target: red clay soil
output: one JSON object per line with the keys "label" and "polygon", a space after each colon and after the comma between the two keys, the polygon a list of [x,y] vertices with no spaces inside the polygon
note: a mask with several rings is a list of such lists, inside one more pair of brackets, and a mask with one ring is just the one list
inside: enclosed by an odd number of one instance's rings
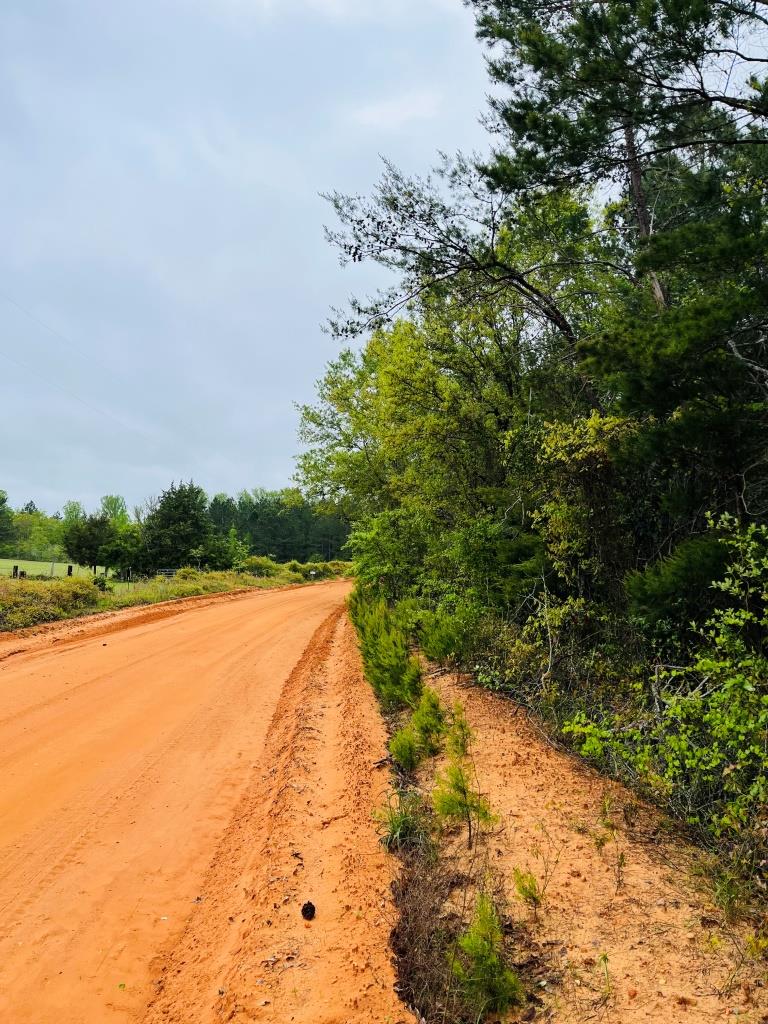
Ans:
{"label": "red clay soil", "polygon": [[[447,676],[431,682],[447,703],[460,700],[475,734],[473,753],[479,784],[500,821],[491,843],[495,866],[503,873],[515,917],[526,924],[545,963],[536,1020],[625,1024],[737,1020],[754,1024],[768,1021],[768,991],[765,965],[745,957],[745,930],[727,926],[722,913],[710,903],[696,880],[697,852],[664,833],[658,813],[640,806],[625,788],[604,778],[575,758],[548,745],[521,710],[507,700]],[[541,883],[551,875],[536,921],[516,896],[512,880],[514,867],[533,872]]]}
{"label": "red clay soil", "polygon": [[[384,753],[384,736],[371,693],[362,680],[342,608],[349,584],[334,582],[287,591],[261,592],[138,610],[60,625],[30,638],[6,637],[0,645],[0,801],[0,1020],[15,1024],[103,1024],[149,1020],[218,1021],[235,1011],[237,1001],[276,1020],[302,1020],[400,1020],[387,947],[389,869],[379,850],[371,816],[387,774],[373,765]],[[315,918],[305,929],[300,904],[311,899],[317,907]]]}
{"label": "red clay soil", "polygon": [[[397,999],[388,939],[394,916],[389,887],[397,864],[382,853],[372,816],[389,786],[385,732],[343,609],[349,584],[332,582],[298,589],[215,596],[74,621],[28,635],[0,637],[0,1019],[11,1024],[214,1024],[227,1021],[310,1024],[404,1024],[415,1021]],[[527,923],[531,954],[540,960],[540,1001],[517,1018],[613,1024],[768,1020],[764,969],[745,955],[744,932],[729,926],[693,882],[694,851],[662,831],[655,811],[637,806],[629,793],[548,745],[513,704],[445,676],[435,681],[445,700],[461,699],[476,734],[474,754],[479,780],[500,820],[490,846],[514,903],[513,867],[551,876],[537,920],[517,901],[516,918]]]}
{"label": "red clay soil", "polygon": [[[159,992],[145,1019],[147,1024],[234,1021],[297,1022],[316,1024],[413,1021],[396,998],[388,940],[394,914],[388,896],[394,864],[383,852],[373,829],[372,810],[382,804],[389,776],[381,756],[386,753],[386,735],[370,688],[363,678],[352,628],[345,616],[335,616],[324,624],[283,690],[265,745],[264,770],[244,797],[203,883],[201,901],[176,948],[155,963]],[[306,906],[310,921],[301,916]]]}

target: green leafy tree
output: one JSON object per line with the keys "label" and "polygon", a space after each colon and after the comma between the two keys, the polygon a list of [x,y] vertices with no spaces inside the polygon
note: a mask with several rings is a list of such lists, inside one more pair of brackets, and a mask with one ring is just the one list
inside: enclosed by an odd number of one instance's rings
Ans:
{"label": "green leafy tree", "polygon": [[74,500],[70,500],[64,503],[62,511],[62,517],[65,524],[69,524],[77,520],[85,519],[86,514],[85,509],[80,502]]}
{"label": "green leafy tree", "polygon": [[130,521],[130,517],[125,500],[121,495],[106,495],[101,498],[99,513],[105,516],[119,529],[126,527]]}
{"label": "green leafy tree", "polygon": [[145,567],[143,563],[142,538],[141,528],[138,524],[130,522],[118,528],[114,528],[111,536],[100,549],[100,560],[106,567],[117,570],[123,577],[141,572]]}
{"label": "green leafy tree", "polygon": [[13,536],[13,513],[8,503],[7,493],[4,491],[0,491],[0,551],[6,551]]}
{"label": "green leafy tree", "polygon": [[90,566],[95,574],[99,565],[105,563],[105,553],[114,542],[117,534],[116,528],[104,514],[94,514],[81,519],[76,519],[64,525],[62,539],[64,549],[70,559],[78,564]]}
{"label": "green leafy tree", "polygon": [[208,508],[208,500],[204,490],[191,481],[187,483],[172,484],[160,497],[146,516],[142,526],[142,560],[148,570],[174,570],[197,561],[193,553],[205,548],[211,538],[212,526]]}

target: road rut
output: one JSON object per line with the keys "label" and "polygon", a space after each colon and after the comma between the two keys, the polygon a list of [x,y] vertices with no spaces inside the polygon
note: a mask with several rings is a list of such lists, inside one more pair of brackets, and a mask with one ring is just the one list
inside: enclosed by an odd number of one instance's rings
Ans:
{"label": "road rut", "polygon": [[[205,908],[205,885],[214,864],[229,859],[224,847],[249,798],[269,803],[275,793],[261,783],[285,752],[275,740],[274,716],[297,687],[297,672],[319,643],[324,652],[314,671],[320,672],[331,634],[337,629],[349,584],[335,582],[287,591],[263,592],[144,617],[119,615],[90,629],[82,623],[61,626],[0,663],[0,1019],[26,1024],[98,1024],[149,1019],[157,1004],[162,969]],[[366,841],[376,855],[368,807]],[[389,968],[384,930],[381,948],[384,974]],[[220,1019],[201,1010],[194,1020]]]}

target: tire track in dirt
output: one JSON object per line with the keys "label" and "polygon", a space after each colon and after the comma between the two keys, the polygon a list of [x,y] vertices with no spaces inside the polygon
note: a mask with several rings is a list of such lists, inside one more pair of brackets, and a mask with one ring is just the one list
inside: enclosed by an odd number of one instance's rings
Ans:
{"label": "tire track in dirt", "polygon": [[[768,1023],[768,991],[763,963],[741,961],[744,931],[728,924],[693,881],[698,852],[670,835],[656,809],[642,805],[630,791],[589,768],[582,760],[549,746],[517,704],[450,676],[438,676],[429,681],[448,705],[460,700],[476,737],[472,748],[479,784],[500,821],[490,841],[494,864],[504,876],[515,919],[527,920],[545,968],[542,974],[558,980],[540,992],[541,1006],[535,1018],[563,1024],[626,1024],[736,1020],[756,1024]],[[551,875],[536,921],[514,895],[513,868],[532,871],[540,882]]]}
{"label": "tire track in dirt", "polygon": [[56,637],[73,638],[69,623],[41,639],[40,645],[0,664],[0,757],[3,762],[0,807],[0,1019],[15,1024],[110,1024],[141,1020],[153,991],[151,960],[177,945],[201,895],[202,878],[246,791],[272,767],[273,755],[264,751],[270,724],[295,666],[322,623],[339,616],[349,584],[336,582],[288,591],[274,591],[173,609],[175,614],[129,623],[115,615],[111,632],[78,637],[78,643],[55,644]]}
{"label": "tire track in dirt", "polygon": [[[145,1024],[206,1024],[236,1020],[305,1024],[351,1024],[355,1022],[407,1023],[413,1019],[396,997],[388,939],[394,916],[388,889],[394,867],[377,842],[372,815],[387,789],[388,770],[378,762],[386,752],[386,735],[370,688],[363,678],[353,632],[345,615],[339,613],[322,626],[289,679],[270,725],[264,762],[271,765],[246,793],[208,870],[199,904],[174,952],[155,963],[159,990],[146,1015]],[[316,909],[314,920],[304,921],[300,908],[310,900]]]}

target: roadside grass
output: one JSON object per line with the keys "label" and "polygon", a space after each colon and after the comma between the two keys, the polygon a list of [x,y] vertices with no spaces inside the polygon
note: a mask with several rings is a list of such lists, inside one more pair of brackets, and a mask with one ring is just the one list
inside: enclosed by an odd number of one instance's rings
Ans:
{"label": "roadside grass", "polygon": [[[400,859],[400,870],[391,887],[398,918],[391,935],[401,998],[425,1024],[475,1024],[498,1019],[527,1001],[526,985],[514,968],[516,926],[512,923],[505,900],[503,881],[492,864],[489,827],[496,821],[486,800],[479,791],[471,752],[472,732],[460,703],[449,711],[433,689],[422,685],[420,663],[412,653],[406,615],[402,607],[393,610],[358,586],[349,599],[350,614],[357,631],[365,672],[381,704],[390,733],[389,751],[393,772],[393,788],[375,817],[383,847]],[[447,747],[449,756],[444,771],[435,773],[435,762]]]}
{"label": "roadside grass", "polygon": [[[269,589],[308,582],[306,576],[287,566],[280,565],[273,576],[255,576],[249,573],[232,571],[206,572],[184,567],[170,577],[158,576],[148,580],[129,584],[109,581],[104,591],[95,584],[91,575],[68,578],[14,580],[0,577],[0,631],[13,631],[47,623],[102,612],[204,595],[258,589]],[[317,572],[319,579],[332,577]],[[342,576],[343,571],[331,575]]]}

